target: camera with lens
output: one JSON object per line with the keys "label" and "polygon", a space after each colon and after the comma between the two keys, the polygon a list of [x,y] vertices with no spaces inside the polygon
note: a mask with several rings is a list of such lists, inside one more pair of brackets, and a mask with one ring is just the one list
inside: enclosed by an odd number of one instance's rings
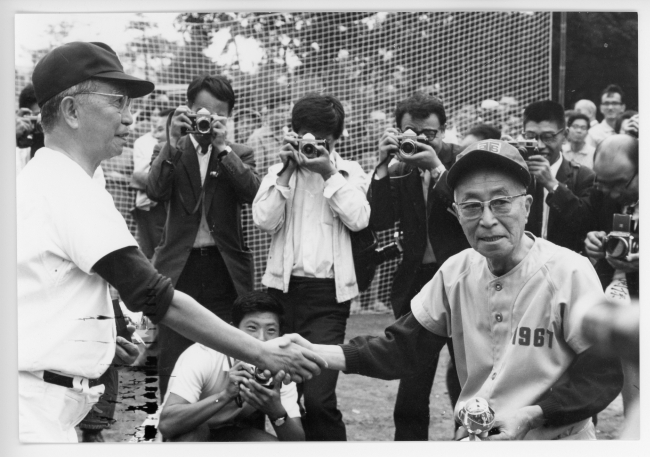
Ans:
{"label": "camera with lens", "polygon": [[380,265],[388,261],[399,257],[403,251],[403,248],[400,241],[399,232],[394,232],[394,241],[386,245],[376,249],[373,254],[373,261],[376,266]]}
{"label": "camera with lens", "polygon": [[266,377],[263,370],[257,367],[252,366],[253,371],[254,379],[258,384],[269,389],[273,388],[273,377]]}
{"label": "camera with lens", "polygon": [[613,229],[610,233],[606,235],[605,242],[605,252],[611,257],[617,259],[625,259],[629,254],[639,254],[639,240],[638,235],[631,233],[632,219],[632,215],[613,214]]}
{"label": "camera with lens", "polygon": [[315,158],[321,155],[319,151],[318,152],[318,147],[321,146],[327,147],[327,141],[323,139],[316,139],[312,134],[308,133],[298,140],[298,150],[304,154],[308,159]]}
{"label": "camera with lens", "polygon": [[417,153],[419,150],[417,143],[428,143],[428,138],[424,135],[418,135],[414,132],[409,129],[407,131],[399,135],[395,135],[399,143],[398,148],[399,154],[403,157],[409,157]]}
{"label": "camera with lens", "polygon": [[514,147],[518,150],[522,157],[525,161],[529,160],[530,156],[535,155],[539,155],[540,153],[537,142],[534,140],[522,140],[518,141],[507,141],[508,144]]}
{"label": "camera with lens", "polygon": [[27,115],[23,116],[24,119],[29,120],[32,124],[33,129],[32,130],[32,134],[36,133],[36,134],[40,133],[44,133],[43,132],[41,121],[41,116],[42,115],[39,114],[35,115]]}
{"label": "camera with lens", "polygon": [[190,120],[191,125],[191,129],[185,128],[180,129],[183,135],[190,133],[195,134],[207,135],[212,133],[212,116],[208,110],[202,107],[197,113],[186,113],[186,115]]}

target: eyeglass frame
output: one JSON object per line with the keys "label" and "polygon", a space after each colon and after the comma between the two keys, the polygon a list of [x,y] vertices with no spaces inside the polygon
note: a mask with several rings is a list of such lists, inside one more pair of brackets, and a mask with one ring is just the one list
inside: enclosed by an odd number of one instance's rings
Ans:
{"label": "eyeglass frame", "polygon": [[[421,131],[417,132],[411,128],[410,128],[417,136],[422,135],[426,136],[427,137],[427,141],[431,142],[435,140],[442,129],[425,129]],[[435,132],[435,134],[431,137],[427,135],[426,134],[427,130],[429,132]]]}
{"label": "eyeglass frame", "polygon": [[[527,140],[532,140],[537,141],[541,140],[543,143],[547,144],[552,141],[561,133],[565,132],[567,128],[561,128],[561,129],[554,133],[548,132],[543,132],[540,134],[534,134],[533,138],[531,138],[527,137],[527,133],[533,133],[531,132],[522,131],[522,136]],[[552,137],[546,140],[542,139],[542,135],[551,135]]]}
{"label": "eyeglass frame", "polygon": [[[496,200],[506,200],[512,205],[514,199],[520,197],[528,195],[526,191],[522,193],[517,195],[509,196],[501,196],[485,201],[475,201],[459,203],[454,202],[453,204],[455,207],[457,215],[461,216],[468,220],[473,220],[478,219],[482,216],[486,206],[486,203],[493,215],[505,215],[509,214],[511,210],[511,205],[507,213],[496,213],[491,206],[491,203]],[[475,216],[467,216],[462,214],[462,209],[470,204],[477,204],[477,203],[481,205],[481,212]]]}
{"label": "eyeglass frame", "polygon": [[85,91],[83,92],[78,92],[74,94],[73,95],[73,96],[85,94],[91,94],[102,95],[106,96],[122,98],[123,96],[125,100],[126,100],[123,105],[124,106],[118,107],[119,112],[123,112],[128,106],[129,108],[132,100],[132,98],[127,95],[123,94],[113,94],[105,93],[90,91]]}

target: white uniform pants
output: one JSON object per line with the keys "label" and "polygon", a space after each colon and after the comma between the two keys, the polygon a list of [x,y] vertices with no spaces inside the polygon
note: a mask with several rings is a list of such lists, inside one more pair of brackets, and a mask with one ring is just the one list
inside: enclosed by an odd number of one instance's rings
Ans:
{"label": "white uniform pants", "polygon": [[104,385],[99,385],[89,389],[88,387],[68,388],[44,382],[42,378],[42,372],[29,372],[19,371],[19,437],[21,442],[28,443],[45,443],[78,442],[75,427],[83,419],[104,392]]}

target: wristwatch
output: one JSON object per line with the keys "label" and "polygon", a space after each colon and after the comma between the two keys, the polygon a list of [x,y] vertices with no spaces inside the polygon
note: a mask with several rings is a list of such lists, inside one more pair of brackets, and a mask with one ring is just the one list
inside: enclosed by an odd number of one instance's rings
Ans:
{"label": "wristwatch", "polygon": [[273,421],[270,417],[269,419],[274,426],[278,427],[283,425],[288,418],[288,413],[285,412],[285,414],[279,418],[274,420]]}
{"label": "wristwatch", "polygon": [[227,153],[232,151],[232,149],[230,146],[226,145],[224,149],[218,153],[217,158],[220,162],[222,160],[225,155],[227,155]]}

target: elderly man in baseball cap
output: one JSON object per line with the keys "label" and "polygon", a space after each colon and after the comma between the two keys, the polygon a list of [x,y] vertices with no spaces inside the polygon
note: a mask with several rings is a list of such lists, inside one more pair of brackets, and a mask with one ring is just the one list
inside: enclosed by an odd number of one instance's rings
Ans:
{"label": "elderly man in baseball cap", "polygon": [[[623,379],[618,359],[604,359],[590,347],[581,330],[581,318],[585,309],[603,298],[597,275],[587,258],[524,231],[533,198],[525,193],[531,175],[517,148],[498,140],[483,140],[469,146],[459,155],[447,174],[447,182],[453,193],[455,211],[471,247],[448,259],[432,279],[411,302],[412,311],[387,329],[385,337],[358,337],[341,346],[308,346],[324,356],[330,368],[385,379],[401,378],[414,373],[444,347],[446,337],[452,337],[462,391],[454,415],[461,424],[457,438],[467,437],[467,416],[463,405],[488,405],[497,414],[489,434],[483,432],[483,439],[596,439],[591,416],[605,408],[620,391]],[[478,421],[489,417],[479,415],[473,418]]]}
{"label": "elderly man in baseball cap", "polygon": [[132,98],[146,95],[154,89],[153,83],[125,74],[116,53],[104,43],[72,42],[51,50],[36,66],[32,78],[38,103],[41,109],[45,143],[17,178],[17,273],[19,357],[19,433],[22,442],[77,442],[75,427],[97,401],[105,388],[96,380],[108,367],[116,353],[131,349],[125,340],[117,339],[108,285],[114,286],[129,309],[142,312],[156,323],[163,323],[192,340],[281,376],[299,381],[318,373],[325,362],[310,351],[281,338],[264,343],[225,323],[185,294],[174,290],[170,280],[160,275],[141,252],[109,195],[94,176],[101,161],[120,154],[125,144],[129,126],[133,121],[129,106]]}

